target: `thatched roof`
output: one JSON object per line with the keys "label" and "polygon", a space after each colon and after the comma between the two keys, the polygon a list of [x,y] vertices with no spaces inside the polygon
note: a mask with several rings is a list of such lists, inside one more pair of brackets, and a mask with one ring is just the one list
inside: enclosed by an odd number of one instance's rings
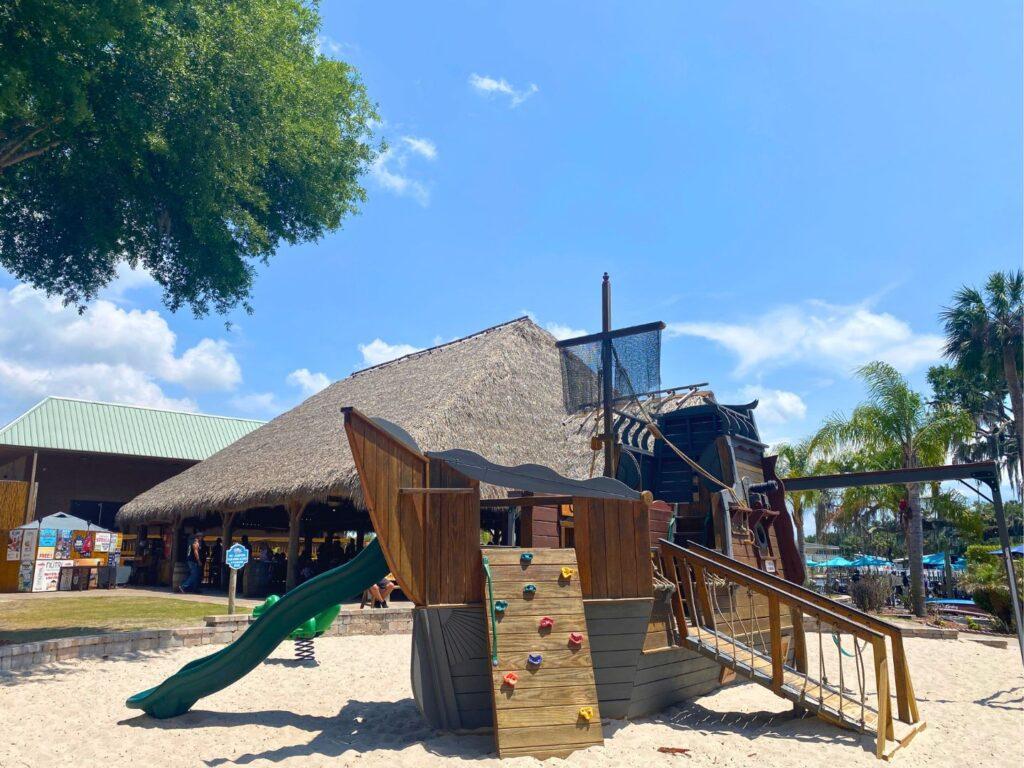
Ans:
{"label": "thatched roof", "polygon": [[381,416],[406,428],[423,450],[470,449],[499,464],[541,463],[568,477],[587,478],[590,467],[589,431],[568,421],[562,400],[559,357],[553,336],[524,317],[461,339],[358,372],[334,384],[202,462],[146,492],[123,507],[117,521],[122,524],[171,519],[174,515],[190,515],[345,496],[360,504],[361,489],[342,425],[341,406],[354,406],[370,416]]}

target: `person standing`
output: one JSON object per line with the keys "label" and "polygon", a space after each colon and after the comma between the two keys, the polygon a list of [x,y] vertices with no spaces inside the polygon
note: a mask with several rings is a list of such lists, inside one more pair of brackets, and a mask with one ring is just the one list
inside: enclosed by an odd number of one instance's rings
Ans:
{"label": "person standing", "polygon": [[186,562],[188,569],[188,575],[185,581],[177,588],[180,593],[194,592],[199,593],[199,587],[201,576],[201,542],[202,538],[201,534],[196,533],[193,537],[187,552],[186,558]]}

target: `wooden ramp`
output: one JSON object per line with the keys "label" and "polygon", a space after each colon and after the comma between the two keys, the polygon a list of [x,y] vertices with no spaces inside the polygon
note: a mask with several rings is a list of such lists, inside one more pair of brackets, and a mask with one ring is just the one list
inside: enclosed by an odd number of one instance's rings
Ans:
{"label": "wooden ramp", "polygon": [[[529,755],[536,758],[563,757],[575,751],[604,742],[575,549],[548,549],[488,548],[483,550],[488,631],[495,737],[499,758]],[[582,633],[582,643],[573,644],[569,633]],[[539,665],[528,661],[530,654],[541,654]],[[512,686],[505,679],[510,672],[518,678]],[[552,619],[553,627],[542,628],[543,618]],[[562,575],[563,567],[572,570],[568,578]]]}
{"label": "wooden ramp", "polygon": [[[674,610],[682,645],[836,725],[872,736],[877,757],[886,759],[926,727],[918,711],[899,627],[710,549],[693,544],[683,548],[662,539],[660,553],[663,569],[676,586]],[[782,634],[783,610],[792,618],[793,658]],[[808,653],[808,634],[817,639],[815,653]]]}

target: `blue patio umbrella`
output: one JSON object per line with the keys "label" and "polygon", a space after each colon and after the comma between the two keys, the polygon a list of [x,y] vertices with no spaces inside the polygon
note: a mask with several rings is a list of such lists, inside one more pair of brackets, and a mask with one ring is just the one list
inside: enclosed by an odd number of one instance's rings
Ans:
{"label": "blue patio umbrella", "polygon": [[825,561],[822,565],[828,568],[843,568],[851,566],[851,561],[840,556],[836,556]]}
{"label": "blue patio umbrella", "polygon": [[[1019,557],[1024,556],[1024,545],[1018,545],[1011,548],[1010,552],[1012,557]],[[1002,555],[1002,549],[996,549],[988,552],[988,554],[997,555]]]}

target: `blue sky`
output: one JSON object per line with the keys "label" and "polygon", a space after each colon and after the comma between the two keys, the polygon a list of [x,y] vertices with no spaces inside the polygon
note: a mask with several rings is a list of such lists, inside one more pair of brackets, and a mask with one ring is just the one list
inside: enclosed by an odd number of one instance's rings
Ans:
{"label": "blue sky", "polygon": [[360,215],[319,243],[282,249],[254,285],[255,314],[200,319],[167,312],[147,276],[125,273],[82,318],[5,277],[0,279],[0,421],[6,422],[45,394],[66,394],[269,419],[318,387],[387,356],[457,337],[528,312],[553,330],[597,330],[600,275],[607,269],[613,277],[616,326],[664,319],[663,384],[708,381],[725,402],[762,397],[761,426],[768,440],[802,437],[833,410],[849,410],[862,394],[850,371],[870,359],[889,359],[920,385],[941,344],[937,312],[961,283],[979,284],[989,271],[1020,266],[1022,250],[1021,12],[1019,2],[862,3],[816,2],[589,4],[324,2],[323,52],[356,65],[384,119],[377,132],[391,146],[365,180],[369,198]]}

